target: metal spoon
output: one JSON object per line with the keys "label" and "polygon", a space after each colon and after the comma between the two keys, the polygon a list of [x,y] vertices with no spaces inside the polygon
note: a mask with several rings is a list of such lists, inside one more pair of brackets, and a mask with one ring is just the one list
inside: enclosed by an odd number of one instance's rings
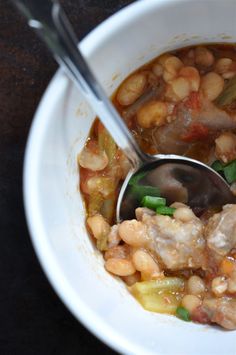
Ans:
{"label": "metal spoon", "polygon": [[205,209],[219,207],[227,203],[233,203],[235,199],[226,181],[211,168],[200,162],[188,158],[175,155],[147,155],[142,152],[118,113],[108,98],[81,54],[77,46],[78,41],[69,22],[58,1],[42,0],[38,1],[32,0],[12,0],[27,18],[29,26],[33,28],[45,42],[54,55],[58,62],[78,86],[117,144],[124,152],[131,163],[132,167],[121,189],[117,205],[117,220],[129,219],[134,217],[135,208],[139,206],[141,197],[145,194],[159,195],[166,198],[168,204],[177,201],[186,203],[198,213]]}

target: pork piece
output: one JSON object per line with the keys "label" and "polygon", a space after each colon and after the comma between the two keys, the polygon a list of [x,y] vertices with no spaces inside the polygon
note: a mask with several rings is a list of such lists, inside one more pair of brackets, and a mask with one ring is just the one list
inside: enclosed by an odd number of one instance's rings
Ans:
{"label": "pork piece", "polygon": [[142,223],[146,226],[147,240],[149,241],[147,246],[162,262],[167,269],[173,270],[177,270],[185,268],[203,268],[206,262],[205,247],[205,240],[203,236],[203,225],[199,218],[194,215],[190,208],[185,207],[186,211],[185,212],[181,206],[181,213],[176,209],[176,218],[162,215],[157,215],[151,216],[147,213],[146,209],[141,213],[142,208],[135,210],[140,219],[142,214]]}
{"label": "pork piece", "polygon": [[227,255],[231,250],[236,247],[236,204],[228,204],[223,207],[222,212],[216,214],[211,217],[208,222],[206,226],[205,233],[206,238],[208,247],[212,252],[216,259],[220,261],[223,257]]}
{"label": "pork piece", "polygon": [[236,118],[235,114],[230,114],[226,112],[226,111],[219,108],[212,102],[206,99],[202,99],[201,102],[201,108],[199,112],[193,117],[193,119],[209,128],[211,130],[216,130],[216,131],[220,130],[235,129],[236,127]]}
{"label": "pork piece", "polygon": [[212,323],[216,323],[225,328],[231,330],[236,329],[236,299],[234,299],[227,297],[221,297],[219,298],[208,298],[204,299],[199,311],[206,314]]}
{"label": "pork piece", "polygon": [[227,113],[227,112],[218,108],[215,104],[208,100],[201,98],[200,109],[196,111],[191,110],[182,105],[179,106],[175,120],[159,128],[154,129],[152,139],[158,150],[162,153],[184,154],[188,151],[190,144],[182,139],[194,125],[202,125],[207,128],[211,132],[215,132],[221,130],[228,130],[236,128],[236,115]]}
{"label": "pork piece", "polygon": [[152,139],[154,144],[161,153],[170,154],[168,153],[180,154],[180,155],[185,153],[189,147],[189,143],[183,141],[180,138],[186,131],[192,122],[192,117],[189,111],[185,108],[181,107],[178,111],[177,116],[175,120],[159,128],[153,129]]}

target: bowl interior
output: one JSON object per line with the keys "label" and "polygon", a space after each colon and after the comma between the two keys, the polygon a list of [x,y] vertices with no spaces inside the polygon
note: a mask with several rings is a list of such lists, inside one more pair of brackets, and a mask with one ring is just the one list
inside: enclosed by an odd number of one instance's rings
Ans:
{"label": "bowl interior", "polygon": [[[60,297],[77,318],[81,321],[96,335],[112,347],[121,352],[137,354],[206,354],[235,353],[234,332],[227,332],[211,327],[180,321],[176,318],[144,311],[128,292],[122,282],[105,272],[101,255],[96,251],[87,234],[84,223],[85,215],[83,204],[78,190],[79,180],[76,157],[84,144],[95,115],[80,93],[60,69],[50,84],[38,108],[31,130],[26,153],[24,175],[24,193],[26,212],[33,243],[41,263],[47,275]],[[236,2],[232,0],[225,2],[210,0],[201,1],[167,0],[144,0],[133,4],[112,17],[88,35],[81,44],[81,49],[109,96],[124,78],[132,71],[161,53],[171,49],[197,43],[212,42],[236,42]]]}

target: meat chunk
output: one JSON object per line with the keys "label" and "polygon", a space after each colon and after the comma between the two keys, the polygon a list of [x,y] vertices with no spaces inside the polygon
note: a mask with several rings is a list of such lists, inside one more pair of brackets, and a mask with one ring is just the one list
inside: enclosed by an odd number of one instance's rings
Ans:
{"label": "meat chunk", "polygon": [[228,254],[236,245],[236,204],[229,204],[224,206],[222,212],[216,214],[210,218],[207,224],[205,231],[205,235],[207,240],[207,244],[209,248],[212,252],[216,259],[220,259]]}
{"label": "meat chunk", "polygon": [[219,298],[208,298],[204,299],[201,308],[200,312],[201,311],[207,315],[211,323],[216,323],[227,329],[231,330],[236,329],[236,299],[234,299],[227,297],[221,297]]}
{"label": "meat chunk", "polygon": [[153,244],[149,246],[159,256],[166,267],[171,270],[177,270],[185,268],[201,268],[205,263],[205,240],[203,237],[203,226],[201,221],[196,217],[188,222],[184,222],[168,216],[158,215],[146,220],[145,224],[147,225],[147,232]]}
{"label": "meat chunk", "polygon": [[201,123],[205,126],[210,130],[216,131],[221,130],[228,130],[235,129],[236,127],[236,116],[235,114],[231,114],[217,107],[214,103],[209,100],[201,98],[201,108],[198,114],[194,117],[196,121]]}
{"label": "meat chunk", "polygon": [[170,153],[179,154],[183,154],[187,152],[189,148],[189,143],[181,138],[185,137],[193,127],[196,131],[196,127],[206,129],[210,132],[213,132],[221,130],[230,130],[236,128],[236,115],[228,113],[226,111],[219,109],[212,101],[200,97],[200,109],[196,111],[192,112],[183,105],[179,105],[175,120],[161,127],[156,128],[153,132],[152,138],[154,144],[160,152],[168,154]]}
{"label": "meat chunk", "polygon": [[156,128],[153,132],[152,136],[153,142],[160,152],[168,154],[170,153],[179,154],[184,154],[187,150],[190,144],[179,139],[186,131],[192,122],[192,118],[190,114],[189,110],[185,109],[181,107],[178,111],[178,113],[175,120],[168,124],[164,126]]}
{"label": "meat chunk", "polygon": [[203,225],[199,218],[196,217],[193,213],[189,213],[189,218],[182,219],[177,216],[178,218],[160,215],[154,215],[147,213],[147,209],[138,208],[136,213],[144,226],[145,224],[145,229],[147,236],[146,240],[149,242],[145,246],[160,258],[165,267],[171,270],[178,270],[184,268],[201,268],[205,263],[205,240],[203,236]]}

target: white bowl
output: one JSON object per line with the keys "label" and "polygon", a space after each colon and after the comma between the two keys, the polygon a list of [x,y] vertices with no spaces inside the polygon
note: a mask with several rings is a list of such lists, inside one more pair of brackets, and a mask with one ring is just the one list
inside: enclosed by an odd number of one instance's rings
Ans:
{"label": "white bowl", "polygon": [[[24,195],[27,218],[34,246],[42,266],[51,283],[60,297],[74,315],[79,320],[94,334],[117,351],[128,354],[236,354],[235,333],[193,323],[186,323],[174,317],[151,313],[143,310],[118,279],[114,278],[104,270],[102,257],[95,249],[89,238],[84,225],[84,208],[78,188],[79,180],[76,161],[77,154],[83,146],[95,115],[75,88],[60,69],[50,84],[37,110],[31,130],[27,146],[24,171]],[[196,43],[209,42],[236,41],[236,0],[219,1],[209,0],[196,1],[176,0],[143,0],[132,4],[116,14],[92,31],[81,43],[81,49],[95,71],[99,79],[110,95],[127,74],[164,51],[171,49]]]}

